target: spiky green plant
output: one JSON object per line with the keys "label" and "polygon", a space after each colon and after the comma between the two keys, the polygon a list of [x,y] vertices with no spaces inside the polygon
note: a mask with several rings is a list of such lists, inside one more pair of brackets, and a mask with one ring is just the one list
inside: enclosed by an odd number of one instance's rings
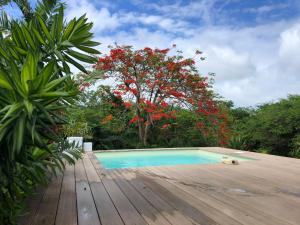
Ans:
{"label": "spiky green plant", "polygon": [[[66,122],[64,118],[65,109],[76,95],[78,91],[76,86],[70,75],[70,63],[87,74],[82,62],[90,64],[95,62],[97,58],[90,54],[99,54],[94,48],[99,43],[92,41],[92,23],[88,23],[85,16],[75,18],[68,22],[64,21],[64,5],[57,1],[45,0],[39,3],[33,11],[26,0],[15,0],[24,15],[24,20],[10,20],[3,12],[0,23],[0,138],[0,224],[13,224],[19,212],[20,201],[30,193],[33,187],[42,183],[46,183],[51,175],[63,170],[65,162],[74,163],[80,156],[80,151],[74,147],[70,146],[64,141],[59,132],[61,125]],[[0,1],[1,5],[10,1]]]}

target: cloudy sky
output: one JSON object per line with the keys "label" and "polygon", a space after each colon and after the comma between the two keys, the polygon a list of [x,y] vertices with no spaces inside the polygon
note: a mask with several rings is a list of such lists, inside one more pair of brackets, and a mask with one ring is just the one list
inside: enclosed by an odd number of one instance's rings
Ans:
{"label": "cloudy sky", "polygon": [[95,39],[103,44],[98,48],[102,52],[107,52],[107,46],[114,43],[132,45],[136,48],[151,47],[167,48],[175,44],[182,50],[186,56],[192,56],[196,49],[203,50],[206,60],[198,64],[200,73],[205,74],[212,72],[216,73],[214,90],[228,100],[232,100],[236,106],[254,106],[261,103],[275,101],[290,94],[300,94],[300,0],[177,0],[67,0],[68,5],[66,14],[67,18],[77,17],[85,13],[90,21],[94,22]]}

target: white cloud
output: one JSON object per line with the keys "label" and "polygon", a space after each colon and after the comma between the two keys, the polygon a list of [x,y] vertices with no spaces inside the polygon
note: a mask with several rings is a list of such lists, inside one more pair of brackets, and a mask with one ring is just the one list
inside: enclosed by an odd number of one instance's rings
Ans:
{"label": "white cloud", "polygon": [[[294,69],[298,72],[300,71],[300,62],[299,64],[300,54],[299,52],[300,48],[300,23],[296,24],[290,28],[282,32],[280,36],[281,43],[280,44],[279,52],[280,62],[284,64],[283,66]],[[299,76],[300,78],[300,73]]]}
{"label": "white cloud", "polygon": [[90,1],[86,0],[69,0],[68,3],[67,12],[66,16],[68,20],[73,19],[71,18],[77,17],[77,18],[86,13],[88,20],[94,23],[93,30],[96,33],[103,31],[113,30],[117,28],[121,24],[117,14],[111,14],[107,8],[103,7],[99,9],[94,6]]}
{"label": "white cloud", "polygon": [[287,8],[288,6],[288,4],[281,4],[283,3],[279,4],[269,5],[265,5],[255,8],[250,8],[243,11],[255,13],[261,13],[259,14],[265,13],[276,10],[281,9]]}
{"label": "white cloud", "polygon": [[188,4],[184,5],[179,2],[173,3],[175,4],[168,5],[156,3],[149,4],[148,7],[155,9],[157,11],[169,16],[174,17],[179,17],[183,18],[190,17],[194,17],[201,18],[206,22],[210,23],[212,19],[213,14],[212,13],[212,8],[217,0],[203,0],[201,1],[192,1]]}
{"label": "white cloud", "polygon": [[[88,17],[95,25],[94,29],[97,40],[103,44],[98,48],[103,52],[107,51],[107,46],[114,43],[132,45],[137,49],[147,46],[163,48],[170,47],[175,42],[188,58],[193,56],[196,49],[202,50],[207,59],[199,64],[200,73],[216,72],[214,89],[227,99],[233,100],[237,106],[248,106],[285,97],[289,94],[300,94],[300,62],[300,21],[282,21],[250,27],[241,28],[219,27],[207,25],[199,28],[194,28],[186,20],[171,16],[167,13],[162,15],[152,15],[136,12],[121,12],[111,13],[106,7],[96,8],[86,0],[71,0],[74,4],[68,8],[68,17],[78,16],[86,12]],[[190,4],[180,9],[176,13],[186,14],[190,13],[190,17],[198,8],[202,16],[210,20],[210,14],[209,5],[202,5],[198,2],[192,3],[197,5],[193,12]],[[105,36],[103,31],[112,30],[114,35]],[[178,5],[174,4],[169,7],[174,7],[173,12]],[[130,25],[131,30],[127,30]]]}

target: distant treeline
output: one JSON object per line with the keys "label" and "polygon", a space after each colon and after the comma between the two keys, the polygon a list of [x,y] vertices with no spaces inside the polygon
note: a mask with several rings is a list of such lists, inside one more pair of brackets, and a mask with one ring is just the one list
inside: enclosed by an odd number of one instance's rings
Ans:
{"label": "distant treeline", "polygon": [[[229,139],[226,147],[293,157],[300,157],[300,96],[292,95],[287,98],[275,103],[270,103],[264,104],[256,108],[234,108],[232,102],[220,102],[220,107],[227,111],[227,126]],[[107,88],[100,88],[96,91],[83,93],[78,104],[69,109],[69,125],[65,127],[66,135],[82,135],[87,140],[93,141],[94,149],[108,149],[139,148],[144,147],[139,142],[137,130],[135,126],[127,123],[132,118],[133,112],[121,104],[120,99],[115,99]],[[215,146],[219,144],[217,135],[208,135],[196,126],[198,118],[191,112],[185,109],[176,108],[176,118],[167,129],[163,129],[164,125],[167,122],[163,120],[157,122],[150,130],[148,147],[182,147],[205,146]],[[115,108],[116,104],[121,106]]]}
{"label": "distant treeline", "polygon": [[287,99],[283,99],[278,102],[264,104],[255,109],[249,108],[230,108],[230,116],[231,118],[230,125],[232,133],[229,145],[229,147],[253,151],[285,156],[295,157],[300,158],[300,95],[290,95]]}

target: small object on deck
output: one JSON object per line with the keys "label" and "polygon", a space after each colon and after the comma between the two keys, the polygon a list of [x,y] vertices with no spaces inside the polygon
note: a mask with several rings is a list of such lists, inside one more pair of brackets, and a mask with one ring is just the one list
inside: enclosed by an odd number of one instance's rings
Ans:
{"label": "small object on deck", "polygon": [[246,152],[243,151],[237,151],[233,153],[239,154],[242,154]]}
{"label": "small object on deck", "polygon": [[232,165],[238,165],[239,164],[238,160],[232,159],[228,159],[226,158],[222,160],[222,163]]}

